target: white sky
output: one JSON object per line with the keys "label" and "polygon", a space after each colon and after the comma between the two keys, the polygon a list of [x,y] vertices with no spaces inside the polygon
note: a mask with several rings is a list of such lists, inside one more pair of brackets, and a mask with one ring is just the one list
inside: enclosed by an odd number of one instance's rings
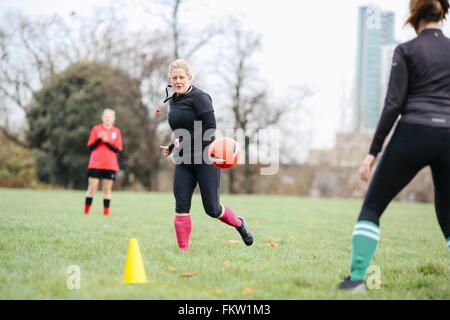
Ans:
{"label": "white sky", "polygon": [[[308,84],[314,91],[314,96],[308,102],[314,110],[314,118],[313,147],[324,148],[332,148],[334,141],[334,134],[339,129],[340,109],[344,91],[347,99],[352,88],[355,69],[358,6],[373,4],[380,6],[384,10],[394,11],[396,15],[396,39],[402,42],[414,37],[414,32],[408,27],[402,28],[407,15],[409,0],[325,0],[319,1],[285,0],[270,1],[254,0],[197,0],[190,5],[186,15],[194,26],[195,22],[231,15],[240,18],[245,29],[255,31],[262,35],[263,45],[263,52],[260,58],[260,73],[267,80],[275,96],[283,96],[290,93],[290,88],[299,84]],[[72,1],[50,0],[18,0],[14,1],[0,0],[0,11],[10,8],[17,8],[29,15],[56,14],[66,15],[73,10],[83,14],[89,14],[95,6],[99,7],[109,4],[110,0],[82,0]],[[136,26],[152,23],[134,4],[140,0],[130,0],[124,10]],[[450,36],[450,24],[446,23],[443,28],[446,35]]]}

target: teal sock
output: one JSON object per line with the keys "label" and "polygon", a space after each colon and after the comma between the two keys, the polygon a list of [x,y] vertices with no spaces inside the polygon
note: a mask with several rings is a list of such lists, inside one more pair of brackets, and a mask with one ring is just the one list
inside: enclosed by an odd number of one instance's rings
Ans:
{"label": "teal sock", "polygon": [[380,234],[379,226],[374,223],[367,221],[358,221],[354,229],[352,241],[352,252],[351,271],[350,280],[364,280],[366,273],[376,249]]}

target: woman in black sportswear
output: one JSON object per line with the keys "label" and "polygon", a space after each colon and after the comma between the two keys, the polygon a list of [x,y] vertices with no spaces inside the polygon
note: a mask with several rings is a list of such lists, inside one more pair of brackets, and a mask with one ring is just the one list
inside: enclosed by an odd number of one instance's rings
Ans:
{"label": "woman in black sportswear", "polygon": [[377,156],[381,150],[385,139],[400,115],[400,120],[371,180],[359,217],[353,232],[352,245],[352,256],[350,276],[339,285],[339,289],[346,290],[361,291],[365,290],[364,279],[377,245],[380,235],[379,225],[381,216],[390,202],[415,176],[423,168],[427,166],[431,167],[435,191],[435,205],[438,221],[450,251],[450,39],[445,37],[440,27],[448,12],[449,0],[411,0],[410,5],[411,14],[407,22],[416,30],[417,38],[397,46],[394,54],[389,85],[384,108],[369,151],[360,168],[359,173],[362,180],[368,181]]}
{"label": "woman in black sportswear", "polygon": [[253,237],[244,220],[236,216],[231,208],[219,203],[220,183],[220,169],[213,166],[205,155],[208,147],[214,139],[214,132],[216,128],[216,122],[211,98],[207,93],[191,85],[192,77],[191,69],[185,60],[179,58],[169,66],[169,77],[171,85],[175,93],[165,101],[170,100],[170,110],[168,116],[169,124],[176,138],[171,145],[163,147],[165,157],[169,156],[173,151],[176,162],[174,174],[174,194],[176,203],[174,223],[179,249],[186,252],[189,247],[189,240],[192,227],[190,212],[192,196],[198,182],[204,209],[208,215],[236,228],[241,236],[245,244],[249,246],[253,243]]}

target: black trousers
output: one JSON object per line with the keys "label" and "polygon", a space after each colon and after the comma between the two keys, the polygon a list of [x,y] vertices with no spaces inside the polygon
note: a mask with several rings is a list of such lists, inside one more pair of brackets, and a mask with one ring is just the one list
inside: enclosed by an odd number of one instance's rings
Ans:
{"label": "black trousers", "polygon": [[198,164],[185,164],[183,163],[175,165],[174,179],[173,183],[174,189],[174,194],[176,202],[176,213],[190,213],[192,195],[198,183],[200,189],[203,206],[206,213],[211,217],[216,218],[220,216],[222,210],[219,202],[220,186],[220,170],[212,165],[206,163]]}
{"label": "black trousers", "polygon": [[369,186],[361,212],[358,220],[370,221],[379,225],[379,219],[392,199],[413,179],[420,170],[427,166],[431,167],[435,192],[435,207],[439,224],[446,238],[450,237],[450,130],[400,122],[380,161]]}

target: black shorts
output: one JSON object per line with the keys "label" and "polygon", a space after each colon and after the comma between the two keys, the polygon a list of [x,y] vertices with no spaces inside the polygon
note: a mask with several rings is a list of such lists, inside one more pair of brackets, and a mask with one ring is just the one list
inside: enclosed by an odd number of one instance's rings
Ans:
{"label": "black shorts", "polygon": [[116,177],[116,171],[112,170],[98,169],[88,169],[88,177],[100,179],[104,179],[111,180],[115,181]]}

